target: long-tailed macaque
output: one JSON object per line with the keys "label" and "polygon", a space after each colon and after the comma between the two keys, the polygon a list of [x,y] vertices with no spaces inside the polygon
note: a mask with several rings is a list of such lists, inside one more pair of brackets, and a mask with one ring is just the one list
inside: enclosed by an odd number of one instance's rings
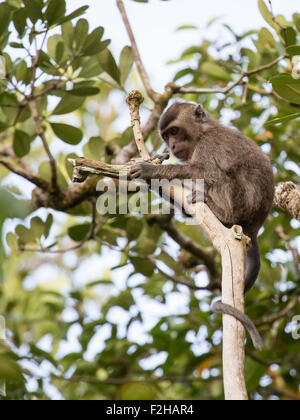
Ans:
{"label": "long-tailed macaque", "polygon": [[[257,236],[269,213],[272,206],[274,195],[274,177],[272,167],[268,158],[256,143],[238,131],[224,126],[210,116],[208,112],[200,105],[178,102],[169,107],[162,116],[159,124],[160,134],[175,157],[179,159],[180,163],[173,165],[154,165],[148,162],[137,162],[131,169],[131,178],[139,178],[148,181],[152,179],[190,179],[194,180],[203,179],[205,186],[205,201],[211,210],[226,227],[237,225],[242,226],[244,233],[251,238],[251,247],[247,254],[246,263],[245,294],[251,289],[257,279],[260,269],[260,255]],[[197,202],[197,193],[193,197],[193,202]],[[227,310],[224,305],[224,314]]]}

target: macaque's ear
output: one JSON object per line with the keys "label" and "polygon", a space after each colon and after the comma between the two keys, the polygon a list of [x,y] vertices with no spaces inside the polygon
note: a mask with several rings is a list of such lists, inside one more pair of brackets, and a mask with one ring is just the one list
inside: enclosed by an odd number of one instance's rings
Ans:
{"label": "macaque's ear", "polygon": [[195,110],[195,115],[198,120],[202,122],[205,122],[207,119],[207,114],[206,110],[201,106],[203,105],[197,105],[196,109]]}

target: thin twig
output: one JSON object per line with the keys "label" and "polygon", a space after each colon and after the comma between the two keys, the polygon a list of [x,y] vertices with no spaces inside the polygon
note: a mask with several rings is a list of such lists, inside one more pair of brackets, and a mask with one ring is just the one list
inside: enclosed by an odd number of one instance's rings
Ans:
{"label": "thin twig", "polygon": [[292,241],[290,237],[285,233],[282,226],[281,225],[277,227],[276,230],[281,239],[282,239],[287,243],[287,247],[291,253],[293,258],[294,266],[299,278],[300,278],[300,271],[299,256],[298,252],[296,248],[292,246],[291,241]]}
{"label": "thin twig", "polygon": [[179,277],[175,275],[171,275],[165,272],[160,268],[159,268],[155,262],[155,258],[153,257],[149,257],[149,259],[155,266],[155,267],[159,273],[168,279],[175,283],[180,284],[186,286],[192,290],[196,291],[203,290],[210,290],[206,287],[204,288],[196,286],[196,285],[192,283],[187,280],[182,276]]}
{"label": "thin twig", "polygon": [[57,177],[56,162],[51,152],[48,144],[46,138],[44,130],[41,122],[39,113],[37,107],[36,100],[32,98],[29,102],[29,107],[31,111],[33,119],[35,124],[37,135],[41,138],[43,146],[49,159],[51,170],[51,181],[52,191],[57,191],[58,187],[57,182]]}
{"label": "thin twig", "polygon": [[286,53],[277,58],[271,62],[265,65],[263,65],[255,69],[249,71],[245,71],[241,73],[241,74],[235,82],[228,85],[224,88],[209,89],[203,88],[198,89],[196,88],[184,88],[178,86],[176,91],[177,93],[206,94],[214,94],[218,93],[227,94],[233,89],[238,86],[242,83],[244,78],[247,77],[252,76],[263,71],[271,68],[277,64],[282,60],[288,57]]}
{"label": "thin twig", "polygon": [[53,379],[56,379],[73,383],[81,382],[93,384],[116,385],[121,385],[131,383],[163,383],[161,382],[182,383],[202,382],[211,381],[219,381],[222,379],[219,377],[211,377],[208,379],[204,379],[200,377],[186,377],[182,376],[166,377],[160,377],[154,378],[148,377],[144,379],[120,378],[112,378],[104,380],[100,380],[96,378],[83,376],[74,376],[69,378],[53,375],[51,375]]}
{"label": "thin twig", "polygon": [[255,322],[256,327],[260,327],[266,325],[271,325],[275,323],[277,321],[289,315],[289,314],[296,306],[299,302],[299,297],[300,296],[296,295],[291,300],[285,308],[277,313],[273,315],[266,317],[264,317],[261,321]]}
{"label": "thin twig", "polygon": [[92,218],[91,225],[88,233],[84,239],[77,244],[73,246],[64,249],[52,250],[51,247],[56,245],[56,243],[49,247],[43,248],[28,248],[24,246],[20,247],[20,251],[25,252],[31,252],[47,254],[63,254],[72,251],[80,249],[88,242],[91,240],[96,240],[95,237],[99,231],[100,231],[106,220],[106,217],[100,216],[97,223],[96,201],[93,197],[90,201],[91,201],[91,205],[92,211],[91,210]]}
{"label": "thin twig", "polygon": [[44,190],[48,190],[48,192],[50,188],[50,184],[46,181],[39,177],[40,176],[32,171],[28,168],[26,168],[26,170],[19,165],[15,165],[9,158],[2,157],[1,159],[0,157],[0,164],[4,166],[10,171],[26,179],[35,185]]}
{"label": "thin twig", "polygon": [[248,104],[247,103],[247,97],[249,86],[247,82],[244,82],[243,85],[244,89],[243,87],[242,103],[244,105]]}

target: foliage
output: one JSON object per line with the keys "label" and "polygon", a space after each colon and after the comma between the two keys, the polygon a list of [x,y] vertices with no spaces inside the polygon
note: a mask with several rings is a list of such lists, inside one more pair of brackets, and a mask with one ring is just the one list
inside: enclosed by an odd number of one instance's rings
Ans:
{"label": "foliage", "polygon": [[[209,312],[209,305],[215,295],[209,291],[196,291],[174,281],[179,277],[188,283],[194,281],[197,286],[207,286],[209,271],[189,254],[181,252],[157,221],[152,216],[120,215],[100,216],[95,213],[95,193],[85,192],[68,207],[66,199],[71,192],[72,170],[66,158],[80,156],[111,162],[115,152],[129,144],[133,138],[131,128],[116,133],[116,121],[123,109],[116,109],[111,103],[111,94],[119,92],[124,103],[125,93],[135,86],[137,79],[131,47],[125,45],[118,60],[111,52],[102,26],[90,31],[88,20],[83,17],[86,7],[67,13],[65,0],[8,0],[0,4],[0,140],[0,175],[2,180],[0,217],[3,239],[1,252],[0,313],[5,315],[8,339],[0,348],[0,378],[6,382],[7,399],[105,399],[109,398],[132,399],[222,399],[220,317]],[[299,132],[300,79],[292,78],[293,56],[299,54],[300,14],[295,14],[290,23],[282,16],[274,17],[264,1],[259,0],[259,8],[268,26],[238,35],[227,25],[210,21],[231,36],[230,42],[220,40],[216,43],[206,40],[185,50],[175,62],[181,66],[173,81],[184,87],[221,89],[237,80],[242,72],[258,69],[286,54],[286,58],[266,69],[249,76],[246,84],[240,84],[226,94],[179,94],[184,100],[199,101],[217,118],[243,131],[260,145],[271,157],[277,180],[299,182],[300,139]],[[299,223],[275,208],[260,239],[263,267],[257,287],[247,297],[248,314],[255,320],[278,313],[300,292],[299,271],[295,239],[300,233]],[[299,397],[299,343],[291,337],[292,316],[300,313],[299,301],[286,316],[260,327],[267,344],[262,353],[254,357],[251,342],[247,343],[247,387],[253,398]],[[175,219],[177,230],[205,249],[210,245],[197,227],[187,225],[180,217]],[[154,153],[162,146],[154,131],[148,141],[149,150]],[[57,186],[53,180],[53,161],[56,166]],[[218,256],[211,254],[214,264],[220,267]],[[50,191],[48,206],[41,199]],[[194,268],[200,265],[204,272]],[[278,231],[281,226],[285,236]]]}

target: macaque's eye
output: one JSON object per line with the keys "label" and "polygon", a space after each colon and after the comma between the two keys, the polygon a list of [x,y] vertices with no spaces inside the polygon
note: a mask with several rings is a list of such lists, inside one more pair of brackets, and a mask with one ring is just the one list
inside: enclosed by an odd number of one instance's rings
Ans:
{"label": "macaque's eye", "polygon": [[179,128],[177,127],[173,127],[169,130],[169,134],[173,135],[171,136],[176,136],[178,134],[179,130]]}

